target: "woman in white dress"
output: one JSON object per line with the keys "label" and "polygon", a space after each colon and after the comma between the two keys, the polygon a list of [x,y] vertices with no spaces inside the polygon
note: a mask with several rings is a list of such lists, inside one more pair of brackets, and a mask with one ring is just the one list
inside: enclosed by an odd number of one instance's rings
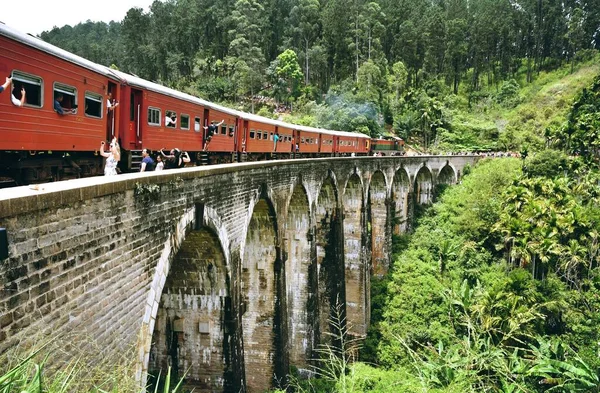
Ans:
{"label": "woman in white dress", "polygon": [[120,159],[120,148],[116,138],[113,139],[110,145],[110,152],[104,152],[105,141],[101,141],[100,152],[101,155],[106,158],[106,162],[105,166],[104,173],[107,176],[117,175],[116,168],[117,164]]}

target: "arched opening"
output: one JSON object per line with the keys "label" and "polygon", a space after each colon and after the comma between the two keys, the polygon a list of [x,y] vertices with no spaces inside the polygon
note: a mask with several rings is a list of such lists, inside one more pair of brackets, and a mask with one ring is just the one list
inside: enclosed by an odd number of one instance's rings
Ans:
{"label": "arched opening", "polygon": [[316,272],[308,271],[312,264],[311,255],[311,246],[309,236],[310,227],[309,206],[308,198],[303,186],[299,184],[295,188],[290,201],[285,226],[285,231],[283,240],[284,248],[284,262],[285,270],[288,341],[288,351],[290,364],[303,369],[307,364],[314,341],[314,308],[309,312],[309,299],[316,288]]}
{"label": "arched opening", "polygon": [[415,179],[415,199],[417,204],[422,205],[430,204],[432,201],[432,196],[433,186],[432,175],[429,169],[425,165],[419,170]]}
{"label": "arched opening", "polygon": [[391,236],[388,227],[388,214],[386,201],[387,197],[387,191],[385,177],[381,171],[377,171],[372,177],[369,190],[369,201],[371,225],[371,261],[373,274],[382,275],[386,273],[389,267],[389,251],[391,247]]}
{"label": "arched opening", "polygon": [[361,180],[358,175],[353,174],[347,182],[343,197],[344,212],[343,223],[345,274],[346,304],[346,319],[352,333],[358,336],[366,335],[369,311],[367,306],[368,280],[367,267],[364,260],[363,235],[363,192]]}
{"label": "arched opening", "polygon": [[231,308],[230,291],[225,258],[217,235],[207,227],[189,232],[174,258],[162,292],[152,339],[149,367],[151,375],[165,374],[170,366],[173,380],[177,380],[185,375],[184,386],[198,392],[211,392],[217,390],[226,390],[231,384],[229,339],[225,321],[231,320],[230,312]]}
{"label": "arched opening", "polygon": [[451,165],[446,164],[440,171],[438,176],[437,181],[438,184],[447,185],[455,184],[456,182],[456,175],[454,170]]}
{"label": "arched opening", "polygon": [[281,317],[279,309],[280,263],[277,246],[276,225],[275,215],[271,206],[265,199],[261,199],[255,206],[247,231],[242,263],[241,288],[243,299],[242,309],[245,310],[242,317],[245,375],[247,391],[253,392],[266,391],[273,387],[274,378],[281,372],[274,362],[280,362],[282,345],[280,335]]}
{"label": "arched opening", "polygon": [[345,303],[344,283],[344,270],[342,254],[343,247],[341,233],[341,218],[337,206],[337,192],[332,179],[328,178],[324,183],[320,191],[315,208],[316,226],[316,252],[318,272],[318,300],[319,316],[317,337],[320,343],[327,343],[331,341],[328,333],[332,333],[330,322],[333,317],[332,312],[332,307]]}
{"label": "arched opening", "polygon": [[392,187],[393,213],[393,228],[394,234],[398,235],[404,233],[408,230],[408,226],[410,207],[410,180],[404,168],[400,168],[395,175]]}

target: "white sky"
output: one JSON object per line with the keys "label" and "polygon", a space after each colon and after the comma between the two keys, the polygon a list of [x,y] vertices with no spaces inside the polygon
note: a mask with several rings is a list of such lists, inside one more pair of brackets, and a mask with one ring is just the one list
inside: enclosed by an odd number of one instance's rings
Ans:
{"label": "white sky", "polygon": [[67,24],[72,26],[88,20],[110,22],[111,20],[120,21],[124,18],[129,9],[135,7],[141,7],[147,12],[153,0],[103,0],[99,1],[83,0],[62,0],[58,1],[46,0],[14,0],[8,4],[4,4],[0,13],[0,21],[22,32],[36,35],[44,31],[51,30],[54,26],[61,27]]}

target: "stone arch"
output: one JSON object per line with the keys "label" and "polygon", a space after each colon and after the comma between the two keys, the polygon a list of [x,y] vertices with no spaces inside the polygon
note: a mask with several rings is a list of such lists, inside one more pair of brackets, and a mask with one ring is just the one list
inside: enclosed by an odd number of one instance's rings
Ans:
{"label": "stone arch", "polygon": [[315,206],[315,233],[318,286],[318,297],[316,301],[319,310],[317,339],[321,342],[328,341],[326,333],[331,332],[330,323],[332,316],[332,307],[338,303],[345,304],[344,281],[344,270],[342,254],[343,247],[341,233],[341,217],[338,207],[338,193],[334,177],[330,176],[324,181],[319,192]]}
{"label": "stone arch", "polygon": [[392,214],[393,218],[393,232],[398,235],[404,233],[408,230],[408,226],[410,210],[410,191],[411,191],[409,174],[403,166],[395,172],[392,188],[392,201],[393,210]]}
{"label": "stone arch", "polygon": [[343,207],[344,211],[343,224],[345,279],[346,301],[346,317],[352,333],[361,336],[366,334],[368,311],[367,303],[368,280],[367,267],[365,263],[363,229],[363,186],[360,177],[355,173],[350,176],[346,184],[343,196]]}
{"label": "stone arch", "polygon": [[391,247],[391,235],[388,229],[387,186],[385,177],[382,171],[377,171],[372,176],[369,189],[369,203],[371,226],[371,260],[372,270],[374,274],[381,275],[385,274],[389,267],[389,251]]}
{"label": "stone arch", "polygon": [[314,340],[314,316],[309,313],[308,304],[309,294],[314,292],[316,281],[315,275],[312,271],[311,244],[312,240],[309,235],[311,228],[309,199],[305,187],[300,183],[295,186],[289,202],[285,222],[283,237],[283,255],[285,274],[285,282],[286,290],[285,294],[287,322],[288,352],[290,363],[301,368],[307,365]]}
{"label": "stone arch", "polygon": [[429,204],[432,202],[433,184],[432,171],[426,166],[422,166],[418,171],[415,177],[414,187],[414,191],[415,199],[416,203],[420,205]]}
{"label": "stone arch", "polygon": [[[150,362],[151,345],[161,298],[171,268],[175,257],[181,248],[187,236],[191,232],[196,219],[196,206],[185,211],[174,224],[172,231],[163,245],[161,254],[156,265],[146,300],[139,337],[138,356],[136,364],[136,379],[142,387],[146,387],[148,376],[148,369]],[[229,253],[222,253],[222,245],[229,237],[221,223],[216,211],[206,206],[201,225],[208,227],[217,236],[221,253],[225,257],[224,264],[225,279],[228,284],[230,277],[229,264],[230,266]]]}
{"label": "stone arch", "polygon": [[177,223],[175,224],[173,232],[168,237],[163,246],[161,255],[157,263],[147,297],[140,329],[140,343],[138,347],[138,356],[136,364],[136,380],[139,381],[141,387],[145,388],[147,381],[152,335],[154,330],[160,299],[166,279],[168,275],[173,257],[184,240],[187,232],[190,229],[195,217],[195,208],[191,208],[184,212]]}
{"label": "stone arch", "polygon": [[247,229],[241,264],[242,322],[242,334],[243,338],[246,391],[266,391],[272,387],[275,378],[282,377],[281,371],[276,363],[282,359],[282,345],[280,336],[281,318],[281,312],[277,306],[281,295],[281,263],[277,241],[277,225],[275,213],[270,201],[263,197],[254,206],[253,210]]}
{"label": "stone arch", "polygon": [[232,382],[230,370],[231,354],[227,346],[230,342],[229,331],[225,324],[232,319],[230,289],[225,254],[215,230],[197,225],[197,229],[190,230],[174,258],[169,274],[166,279],[156,317],[156,322],[152,340],[152,345],[149,370],[164,373],[171,367],[173,377],[175,381],[185,373],[185,386],[201,391],[228,390]]}
{"label": "stone arch", "polygon": [[454,184],[457,182],[457,173],[455,169],[450,163],[447,163],[439,172],[438,176],[437,177],[437,184],[449,185]]}

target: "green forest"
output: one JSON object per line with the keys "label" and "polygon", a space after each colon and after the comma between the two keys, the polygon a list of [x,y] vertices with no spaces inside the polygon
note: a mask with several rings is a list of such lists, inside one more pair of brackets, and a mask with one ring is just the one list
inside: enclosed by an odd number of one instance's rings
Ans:
{"label": "green forest", "polygon": [[269,117],[277,116],[292,122],[332,129],[361,132],[374,136],[394,134],[406,139],[420,148],[433,151],[521,149],[523,144],[541,146],[545,143],[539,130],[517,131],[494,118],[497,112],[513,110],[523,99],[520,93],[554,70],[575,73],[581,64],[597,62],[596,49],[600,48],[600,0],[512,0],[377,0],[169,0],[154,2],[147,13],[141,8],[131,8],[121,21],[88,23],[57,28],[41,34],[42,39],[86,58],[213,101]]}

